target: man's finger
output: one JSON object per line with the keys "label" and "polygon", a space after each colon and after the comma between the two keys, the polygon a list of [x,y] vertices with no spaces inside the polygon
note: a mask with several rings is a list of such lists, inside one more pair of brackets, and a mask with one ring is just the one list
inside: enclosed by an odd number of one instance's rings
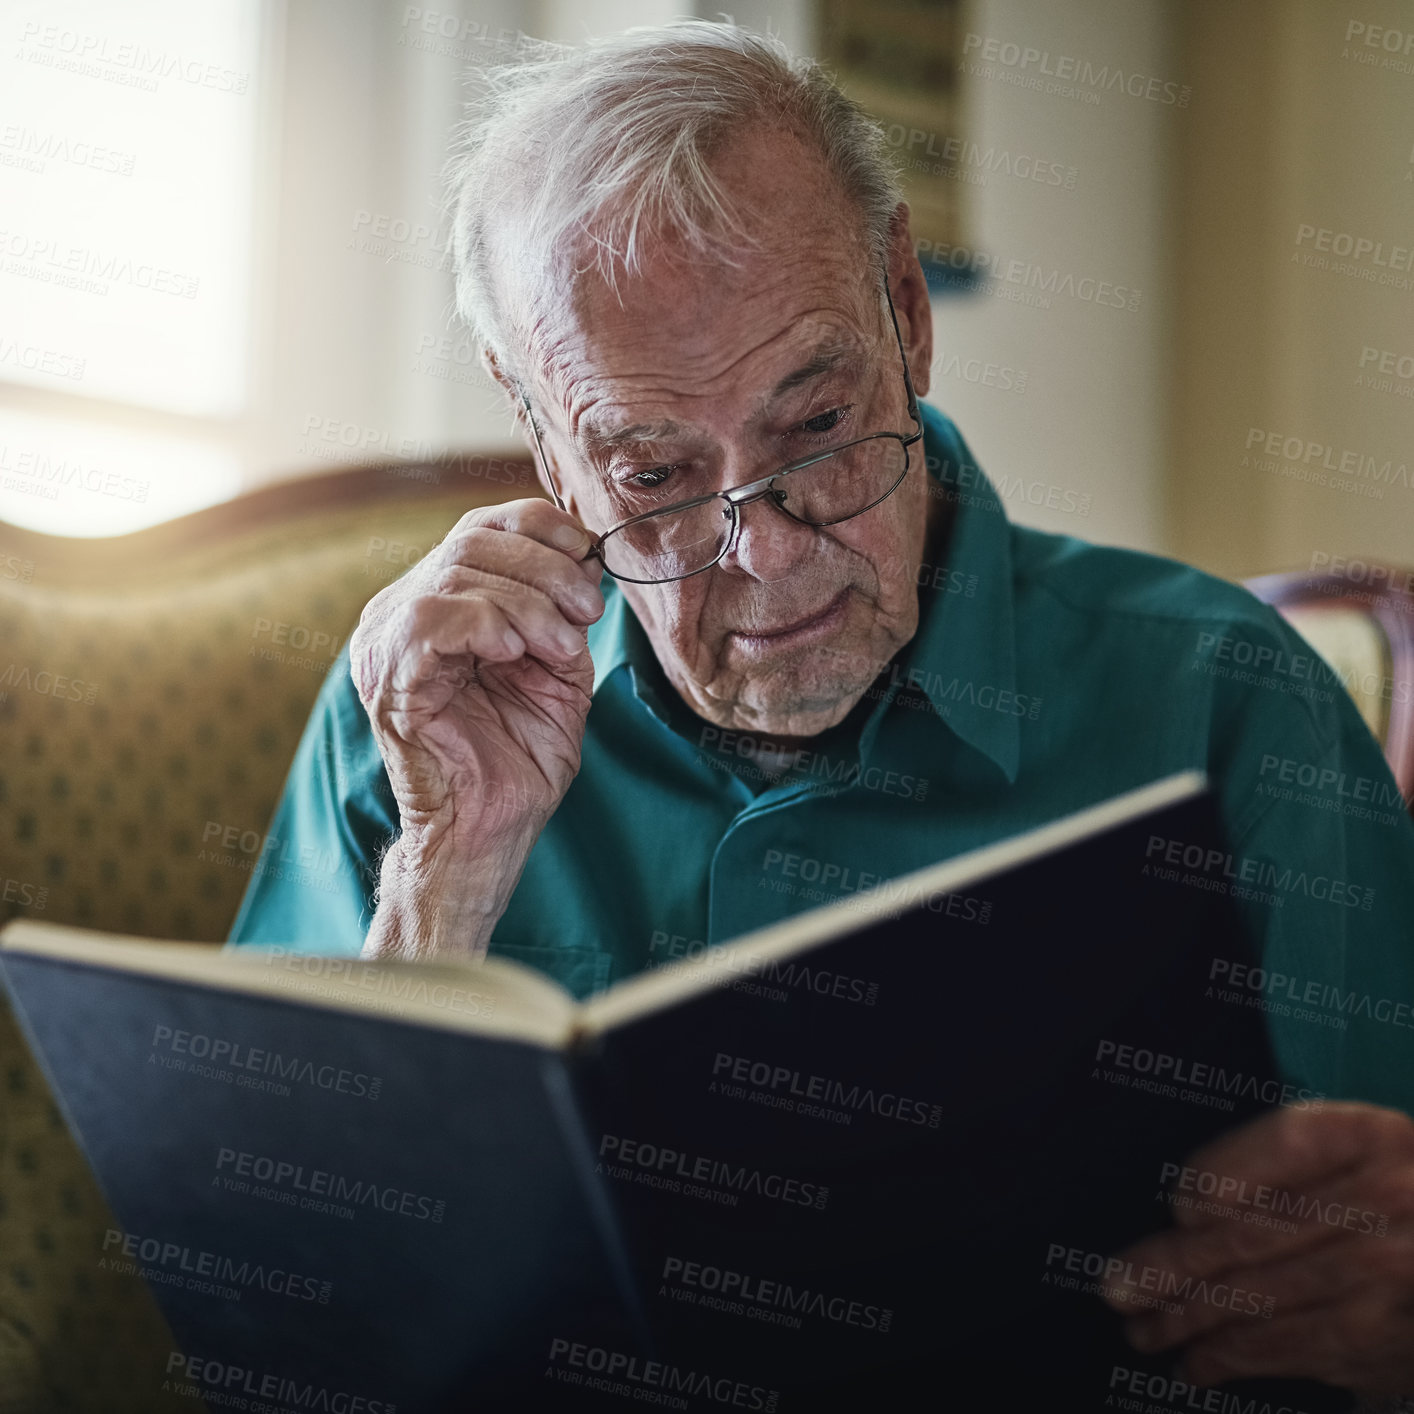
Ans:
{"label": "man's finger", "polygon": [[1369,1166],[1346,1171],[1335,1181],[1303,1190],[1252,1187],[1243,1191],[1243,1204],[1208,1204],[1209,1211],[1195,1217],[1189,1208],[1177,1205],[1173,1213],[1180,1226],[1146,1237],[1117,1256],[1124,1261],[1203,1278],[1274,1260],[1324,1244],[1326,1238],[1342,1234],[1375,1241],[1386,1237],[1392,1220],[1414,1215],[1402,1164],[1391,1165],[1373,1154]]}
{"label": "man's finger", "polygon": [[1138,1349],[1148,1351],[1167,1349],[1229,1324],[1279,1319],[1322,1305],[1333,1313],[1370,1285],[1374,1272],[1368,1258],[1372,1248],[1346,1235],[1294,1256],[1229,1271],[1211,1279],[1186,1277],[1174,1284],[1176,1310],[1157,1309],[1137,1316],[1126,1325],[1125,1334]]}
{"label": "man's finger", "polygon": [[[525,652],[526,643],[497,604],[485,597],[474,599],[449,599],[445,596],[422,596],[403,606],[405,621],[398,638],[408,646],[393,665],[390,686],[395,695],[416,694],[437,678],[442,659],[470,655],[493,662],[515,660]],[[448,612],[449,605],[455,606],[455,612]]]}
{"label": "man's finger", "polygon": [[441,610],[437,618],[454,629],[466,612],[466,605],[486,601],[496,605],[512,628],[519,633],[531,655],[553,665],[573,660],[586,648],[585,627],[566,618],[552,599],[544,593],[521,584],[461,567],[453,567],[441,572],[439,579]]}
{"label": "man's finger", "polygon": [[1377,1293],[1356,1297],[1339,1313],[1322,1306],[1296,1312],[1285,1318],[1226,1325],[1196,1340],[1183,1352],[1182,1377],[1195,1385],[1210,1386],[1234,1379],[1263,1376],[1315,1379],[1368,1394],[1396,1392],[1401,1386],[1401,1365],[1407,1358],[1407,1336],[1391,1325],[1387,1305]]}
{"label": "man's finger", "polygon": [[603,611],[604,604],[597,578],[586,573],[586,564],[598,565],[597,560],[586,562],[525,535],[482,523],[458,529],[414,571],[421,585],[452,592],[463,584],[464,572],[482,573],[510,584],[519,584],[551,598],[561,611],[581,624],[595,621]]}
{"label": "man's finger", "polygon": [[[1400,1111],[1355,1102],[1329,1102],[1320,1111],[1282,1107],[1225,1133],[1193,1153],[1184,1168],[1247,1184],[1250,1191],[1260,1187],[1299,1188],[1365,1165],[1372,1156],[1414,1158],[1414,1121]],[[1192,1226],[1208,1220],[1207,1215],[1192,1211]],[[1176,1210],[1175,1219],[1183,1223],[1186,1219]]]}

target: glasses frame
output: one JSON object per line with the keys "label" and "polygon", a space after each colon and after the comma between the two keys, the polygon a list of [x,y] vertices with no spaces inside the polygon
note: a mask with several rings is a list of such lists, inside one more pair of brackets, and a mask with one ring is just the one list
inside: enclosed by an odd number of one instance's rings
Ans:
{"label": "glasses frame", "polygon": [[[863,436],[778,468],[769,474],[738,486],[698,496],[626,518],[594,537],[585,558],[598,558],[605,572],[620,582],[642,584],[674,583],[704,572],[718,565],[736,546],[741,526],[741,507],[765,498],[795,522],[817,528],[843,523],[869,511],[893,494],[906,479],[911,468],[909,448],[925,436],[888,283],[887,268],[883,268],[883,287],[901,360],[908,399],[908,412],[918,430],[913,433],[883,432]],[[730,533],[715,558],[697,570],[664,578],[642,579],[618,574],[606,564],[602,547],[613,535],[634,524],[700,506],[714,500],[723,500],[732,521]],[[904,450],[905,468],[889,489],[856,512],[827,522],[808,521],[790,511],[785,504],[785,494],[776,487],[778,480],[835,456],[852,447],[874,440],[898,440]],[[522,386],[520,391],[544,476],[558,509],[567,510],[552,479],[527,394]]]}

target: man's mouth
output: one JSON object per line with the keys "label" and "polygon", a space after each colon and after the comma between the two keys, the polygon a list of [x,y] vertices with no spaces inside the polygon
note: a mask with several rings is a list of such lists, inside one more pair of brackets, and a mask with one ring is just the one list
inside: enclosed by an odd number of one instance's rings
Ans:
{"label": "man's mouth", "polygon": [[826,635],[838,628],[847,611],[850,588],[846,585],[824,606],[786,623],[749,630],[733,630],[732,635],[748,653],[778,650],[796,646]]}

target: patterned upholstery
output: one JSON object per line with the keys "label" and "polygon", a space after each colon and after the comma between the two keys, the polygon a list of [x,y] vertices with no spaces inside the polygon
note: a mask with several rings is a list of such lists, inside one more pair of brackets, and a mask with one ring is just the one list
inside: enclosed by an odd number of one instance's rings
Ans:
{"label": "patterned upholstery", "polygon": [[[230,505],[110,542],[69,542],[0,527],[0,836],[0,920],[23,916],[150,936],[217,942],[226,935],[266,829],[316,691],[367,599],[434,544],[472,506],[534,493],[528,466],[487,459],[445,464],[432,481],[370,468],[251,494]],[[116,1223],[71,1138],[0,992],[0,1414],[81,1410],[117,1414],[199,1409],[198,1401],[163,1387],[172,1338],[141,1280],[99,1267],[103,1234]]]}

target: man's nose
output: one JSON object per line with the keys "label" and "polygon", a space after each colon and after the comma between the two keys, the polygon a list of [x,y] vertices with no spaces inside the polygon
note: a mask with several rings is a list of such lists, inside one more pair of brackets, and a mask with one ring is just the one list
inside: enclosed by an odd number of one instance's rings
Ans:
{"label": "man's nose", "polygon": [[737,506],[738,529],[734,545],[720,563],[720,567],[739,570],[766,583],[787,578],[812,552],[819,531],[792,518],[779,508],[773,495],[768,494]]}

